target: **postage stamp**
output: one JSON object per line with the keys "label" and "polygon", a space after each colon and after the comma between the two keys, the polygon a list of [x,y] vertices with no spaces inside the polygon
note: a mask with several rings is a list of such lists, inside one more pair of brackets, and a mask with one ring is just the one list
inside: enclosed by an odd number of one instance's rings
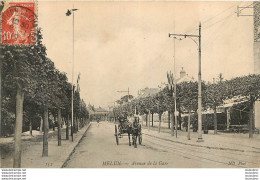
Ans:
{"label": "postage stamp", "polygon": [[11,2],[3,9],[2,14],[2,30],[1,37],[2,35],[1,41],[2,44],[11,45],[31,45],[35,44],[36,40],[36,31],[37,19],[35,2]]}

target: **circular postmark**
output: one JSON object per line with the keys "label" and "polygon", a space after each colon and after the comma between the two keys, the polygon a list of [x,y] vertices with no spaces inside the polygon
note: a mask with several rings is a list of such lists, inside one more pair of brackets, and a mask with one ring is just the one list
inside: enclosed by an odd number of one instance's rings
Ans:
{"label": "circular postmark", "polygon": [[2,31],[1,38],[2,44],[13,45],[31,45],[35,44],[37,36],[36,35],[37,31],[36,26],[37,28],[37,16],[35,13],[35,4],[36,3],[33,2],[29,3],[10,3],[10,7],[6,9],[6,10],[2,12]]}

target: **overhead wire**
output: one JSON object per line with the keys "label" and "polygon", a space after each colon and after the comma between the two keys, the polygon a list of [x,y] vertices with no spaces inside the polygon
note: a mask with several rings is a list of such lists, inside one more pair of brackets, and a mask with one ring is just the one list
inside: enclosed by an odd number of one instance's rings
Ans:
{"label": "overhead wire", "polygon": [[[204,30],[209,29],[212,27],[218,24],[225,25],[230,21],[225,21],[229,19],[234,15],[235,15],[235,12],[232,11],[232,12],[228,14],[228,15],[221,19],[210,24],[204,28],[201,29]],[[215,33],[212,33],[211,34],[210,38],[206,40],[207,41],[203,43],[205,47],[206,46],[210,43],[211,40],[215,40],[222,31],[223,28],[225,31],[225,26],[221,26],[221,27],[221,29],[215,29]],[[224,13],[230,10],[236,6],[237,5],[233,5],[229,7],[220,12],[213,16],[203,21],[202,20],[203,25],[210,22]],[[165,50],[164,48],[164,53],[160,53],[155,59],[161,58],[162,59],[168,59],[166,56],[166,52],[168,55],[168,51],[169,51],[171,47],[166,43],[165,42],[166,48]],[[186,34],[191,32],[199,30],[198,29],[196,25],[195,28],[192,28],[184,33]],[[195,52],[194,52],[184,59],[190,59],[192,55],[193,57]],[[251,6],[253,3],[247,6],[247,7]],[[212,36],[212,34],[216,35],[214,36],[216,37]],[[238,4],[241,5],[242,2]],[[230,23],[227,25],[230,26]],[[242,10],[245,8],[241,9]],[[182,40],[181,38],[180,40]]]}
{"label": "overhead wire", "polygon": [[[213,20],[217,17],[221,15],[229,10],[230,10],[236,6],[237,6],[237,5],[233,5],[229,7],[220,12],[213,16],[205,20],[203,20],[200,22],[204,25],[203,26],[207,23]],[[185,34],[195,31],[199,30],[198,29],[198,26],[191,26],[194,28],[190,28],[188,31],[187,30]],[[244,2],[241,2],[238,4],[238,6],[242,4]],[[253,3],[247,6],[247,7],[251,6]],[[232,14],[234,13],[235,15],[235,11],[233,11]]]}
{"label": "overhead wire", "polygon": [[[214,19],[225,12],[236,6],[237,5],[233,5],[225,9],[219,13],[205,20],[202,20],[201,23],[204,24]],[[191,32],[196,31],[199,29],[197,27],[199,26],[191,26],[194,27],[189,29],[191,30],[186,31],[186,33],[190,33]]]}
{"label": "overhead wire", "polygon": [[254,1],[253,3],[247,6],[242,8],[242,9],[239,10],[239,12],[241,12],[245,9],[254,4]]}

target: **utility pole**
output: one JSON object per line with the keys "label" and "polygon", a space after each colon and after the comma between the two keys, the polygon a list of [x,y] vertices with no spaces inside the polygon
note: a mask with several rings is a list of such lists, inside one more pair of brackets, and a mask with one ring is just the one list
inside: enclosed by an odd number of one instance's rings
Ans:
{"label": "utility pole", "polygon": [[[259,3],[260,2],[256,1],[245,7],[241,7],[237,6],[237,17],[244,16],[253,16],[254,18],[253,17],[254,22],[254,26],[253,31],[254,31],[256,30],[254,29],[259,29],[259,26],[256,25],[259,18],[258,11]],[[259,72],[256,63],[257,62],[259,61],[259,56],[255,49],[258,51],[259,40],[255,40],[257,39],[255,33],[255,32],[254,33],[254,70],[254,74],[258,74]],[[255,121],[254,119],[257,117],[254,113],[250,119],[249,117],[249,138],[253,138],[253,121]],[[253,106],[253,112],[256,110],[255,107],[260,107],[260,102],[258,101],[256,101]],[[249,12],[242,14],[241,12],[245,9],[251,9],[254,11],[250,13]],[[227,120],[228,122],[230,117],[230,113],[228,109],[227,111]],[[227,130],[229,127],[229,123],[227,122]]]}
{"label": "utility pole", "polygon": [[[73,15],[73,19],[72,23],[73,31],[73,44],[72,42],[73,46],[73,53],[72,68],[72,100],[71,104],[73,105],[71,105],[72,111],[72,120],[71,131],[72,141],[73,141],[74,125],[74,93],[73,80],[74,76],[73,78],[74,74],[74,12],[72,13]],[[74,3],[73,5],[73,10],[74,8]]]}
{"label": "utility pole", "polygon": [[255,3],[254,2],[248,6],[244,7],[241,7],[237,6],[237,17],[242,16],[255,16],[252,14],[241,14],[241,12],[245,9],[251,9],[255,7],[251,6]]}
{"label": "utility pole", "polygon": [[128,94],[128,98],[127,99],[129,102],[129,94],[130,90],[129,92],[129,86],[127,91],[118,91],[116,92],[123,93],[127,92]]}
{"label": "utility pole", "polygon": [[[175,94],[174,96],[174,89],[173,91],[174,87],[174,81],[173,72],[172,74],[170,70],[169,74],[167,71],[167,75],[170,91],[173,90],[172,94],[174,98]],[[173,126],[174,122],[173,118],[170,118],[170,122],[171,126],[170,125],[171,131],[171,136],[174,136],[174,124]]]}
{"label": "utility pole", "polygon": [[[174,111],[175,127],[175,134],[177,139],[178,122],[177,119],[177,109],[176,105],[177,105],[176,101],[177,97],[176,84],[177,84],[176,79],[176,58],[175,43],[175,37],[174,40]],[[175,31],[175,26],[174,28],[174,33]]]}
{"label": "utility pole", "polygon": [[71,108],[72,112],[71,123],[71,131],[72,141],[73,141],[74,121],[73,103],[74,99],[74,88],[73,84],[74,68],[74,11],[76,11],[79,9],[74,9],[74,3],[73,5],[73,9],[67,11],[66,16],[70,16],[72,13],[73,18],[72,22],[73,34],[72,33],[73,41],[72,46],[73,52],[72,67],[72,93]]}
{"label": "utility pole", "polygon": [[[169,32],[169,37],[174,36],[175,39],[178,36],[184,37],[184,38],[188,37],[196,43],[198,47],[198,138],[197,142],[203,142],[202,135],[202,104],[201,87],[201,23],[199,23],[199,35],[195,35],[179,34],[170,34]],[[197,42],[192,38],[198,38],[199,44],[197,44]]]}

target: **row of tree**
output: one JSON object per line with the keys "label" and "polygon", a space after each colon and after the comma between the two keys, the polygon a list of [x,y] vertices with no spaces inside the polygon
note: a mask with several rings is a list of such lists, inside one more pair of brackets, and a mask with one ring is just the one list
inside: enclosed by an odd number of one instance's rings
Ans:
{"label": "row of tree", "polygon": [[[76,88],[74,85],[72,90],[72,86],[68,81],[66,74],[61,72],[55,68],[54,63],[46,56],[46,48],[43,44],[41,30],[37,29],[37,40],[34,45],[26,46],[1,45],[1,76],[2,80],[1,89],[2,102],[1,115],[2,113],[1,129],[9,129],[8,135],[14,133],[15,140],[14,147],[14,163],[13,167],[17,168],[21,166],[21,135],[23,130],[31,129],[30,130],[42,127],[44,133],[43,136],[43,149],[42,156],[48,156],[48,134],[50,119],[49,120],[50,113],[54,118],[53,128],[57,123],[58,131],[58,145],[61,145],[61,124],[66,123],[66,138],[69,139],[69,126],[74,127],[71,131],[72,139],[73,137],[73,132],[75,132],[87,123],[88,112],[85,102],[80,97],[79,83]],[[71,115],[72,91],[74,94],[74,125],[70,124]]]}
{"label": "row of tree", "polygon": [[[228,80],[223,80],[221,73],[218,82],[214,83],[208,83],[202,82],[202,105],[204,110],[210,109],[214,109],[214,133],[217,134],[217,107],[223,104],[225,100],[236,98],[244,98],[248,99],[250,112],[249,113],[249,133],[250,138],[253,137],[254,107],[255,102],[259,100],[260,90],[260,75],[250,75],[246,76],[238,77]],[[150,112],[152,116],[152,126],[153,124],[153,114],[159,114],[159,125],[160,123],[163,112],[168,111],[168,115],[169,129],[170,127],[170,116],[174,117],[174,88],[173,83],[169,83],[167,86],[154,95],[152,96],[143,97],[134,99],[130,102],[126,102],[119,106],[113,109],[115,117],[124,116],[132,116],[135,112],[140,115],[146,115],[146,123],[147,121],[147,116]],[[181,121],[181,113],[188,113],[190,118],[191,113],[196,113],[198,108],[198,82],[183,82],[176,85],[176,108],[179,113],[177,119]],[[176,123],[181,124],[181,122]]]}

